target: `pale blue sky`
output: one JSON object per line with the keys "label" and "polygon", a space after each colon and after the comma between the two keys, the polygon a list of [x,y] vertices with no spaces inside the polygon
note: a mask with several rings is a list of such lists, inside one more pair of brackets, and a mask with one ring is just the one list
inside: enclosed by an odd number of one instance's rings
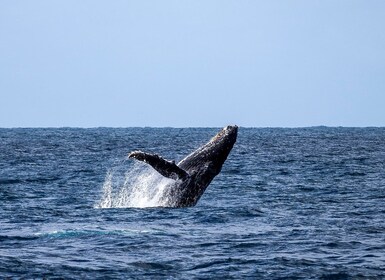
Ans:
{"label": "pale blue sky", "polygon": [[233,124],[256,127],[296,127],[321,125],[334,126],[385,126],[385,1],[349,0],[259,1],[255,0],[225,1],[196,0],[154,1],[102,1],[94,0],[36,1],[2,0],[0,6],[0,127],[88,127],[109,126],[116,127],[147,126],[200,127]]}

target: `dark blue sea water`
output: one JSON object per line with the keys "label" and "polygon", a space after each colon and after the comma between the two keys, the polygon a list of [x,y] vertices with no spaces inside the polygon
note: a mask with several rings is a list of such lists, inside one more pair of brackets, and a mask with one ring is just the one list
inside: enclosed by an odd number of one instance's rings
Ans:
{"label": "dark blue sea water", "polygon": [[134,149],[158,153],[168,159],[179,160],[212,137],[219,129],[212,128],[176,129],[171,128],[19,129],[0,129],[0,279],[7,279],[232,279],[385,279],[385,128],[335,128],[318,127],[295,129],[254,129],[240,128],[237,142],[221,172],[213,181],[195,207],[178,209],[156,207],[156,200],[146,199],[160,189],[164,179],[145,164],[127,160],[126,155]]}

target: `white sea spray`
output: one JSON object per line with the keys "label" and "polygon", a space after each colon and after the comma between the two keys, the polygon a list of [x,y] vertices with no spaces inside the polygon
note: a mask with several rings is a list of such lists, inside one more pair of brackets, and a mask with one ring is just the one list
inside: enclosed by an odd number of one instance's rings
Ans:
{"label": "white sea spray", "polygon": [[135,162],[128,171],[122,171],[121,168],[114,168],[108,171],[105,178],[102,189],[102,197],[95,207],[98,208],[139,208],[164,206],[165,201],[162,198],[166,189],[173,181],[162,176],[150,167],[140,162]]}

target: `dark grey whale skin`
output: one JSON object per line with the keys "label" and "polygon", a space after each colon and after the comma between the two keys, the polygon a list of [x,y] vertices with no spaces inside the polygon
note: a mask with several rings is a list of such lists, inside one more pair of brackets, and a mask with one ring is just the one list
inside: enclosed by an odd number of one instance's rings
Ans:
{"label": "dark grey whale skin", "polygon": [[187,156],[177,164],[172,161],[168,161],[155,154],[150,154],[140,151],[131,152],[128,157],[142,161],[150,165],[162,175],[168,178],[174,179],[172,185],[166,188],[162,201],[163,206],[168,207],[188,207],[195,206],[202,195],[215,176],[219,174],[223,165],[226,160],[236,141],[237,137],[238,127],[235,125],[225,127],[218,133],[207,143],[196,150]]}

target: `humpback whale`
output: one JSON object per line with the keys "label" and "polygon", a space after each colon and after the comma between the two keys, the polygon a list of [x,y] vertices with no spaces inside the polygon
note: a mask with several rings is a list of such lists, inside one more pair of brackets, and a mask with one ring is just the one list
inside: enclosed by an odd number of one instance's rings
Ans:
{"label": "humpback whale", "polygon": [[236,142],[238,127],[234,125],[225,127],[218,133],[207,143],[188,155],[177,164],[173,161],[169,161],[155,154],[151,154],[140,151],[133,151],[127,156],[146,163],[152,166],[158,172],[165,177],[173,179],[172,183],[167,187],[163,196],[161,199],[165,207],[188,207],[195,206],[202,195],[215,176],[219,174],[224,163],[233,147],[234,143]]}

